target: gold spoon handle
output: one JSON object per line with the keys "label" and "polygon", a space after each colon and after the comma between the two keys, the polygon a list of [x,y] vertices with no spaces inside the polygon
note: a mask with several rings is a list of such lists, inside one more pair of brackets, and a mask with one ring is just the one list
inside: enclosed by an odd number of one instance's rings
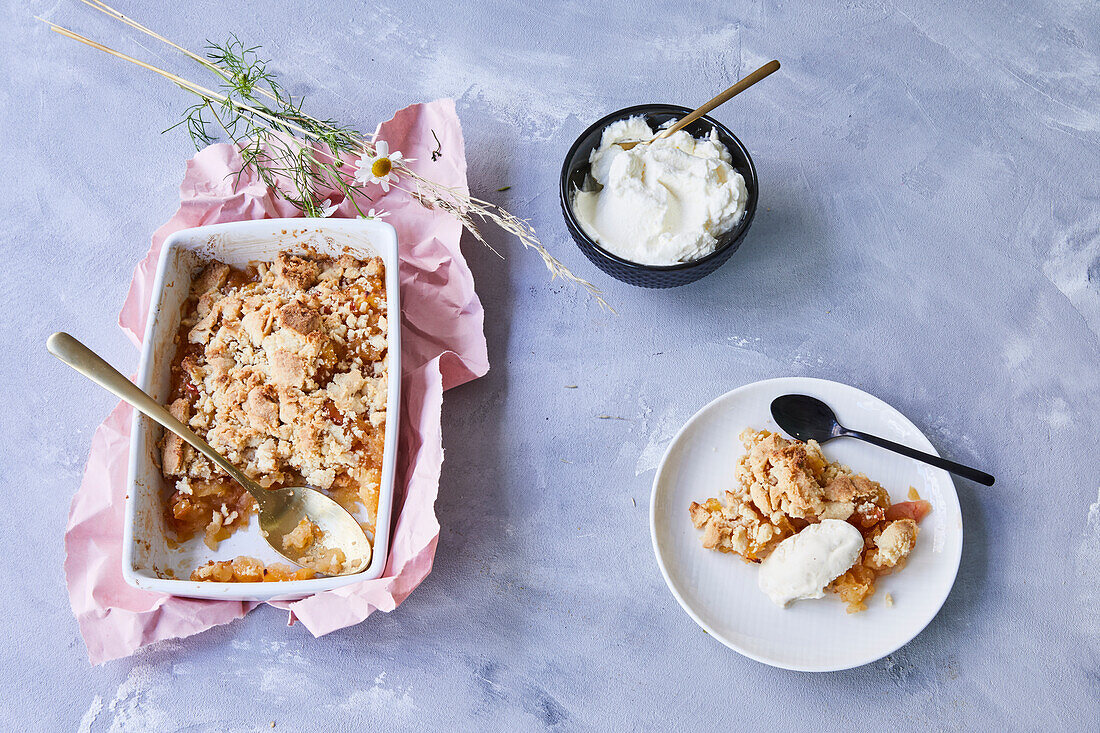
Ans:
{"label": "gold spoon handle", "polygon": [[709,112],[728,101],[733,97],[760,81],[780,68],[780,64],[776,59],[767,63],[740,80],[671,126],[652,138],[654,140],[665,137],[692,123]]}
{"label": "gold spoon handle", "polygon": [[57,332],[47,339],[47,348],[50,353],[69,366],[180,437],[233,477],[262,505],[269,497],[267,492],[230,463],[206,442],[173,416],[170,412],[86,346],[66,332]]}

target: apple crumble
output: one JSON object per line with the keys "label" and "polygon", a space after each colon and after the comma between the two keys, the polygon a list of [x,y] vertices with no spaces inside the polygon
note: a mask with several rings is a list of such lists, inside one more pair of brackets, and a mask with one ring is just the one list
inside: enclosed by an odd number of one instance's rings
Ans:
{"label": "apple crumble", "polygon": [[[280,253],[275,262],[238,269],[211,260],[194,280],[184,308],[172,372],[170,411],[260,485],[268,488],[306,484],[324,490],[353,514],[362,508],[363,526],[373,538],[380,488],[388,390],[386,294],[382,259],[307,257]],[[167,523],[181,542],[201,532],[205,543],[213,550],[235,530],[247,525],[255,503],[244,489],[178,437],[167,432],[162,444],[162,473],[174,486],[167,504]],[[244,581],[300,579],[306,571],[267,567],[252,558],[239,557],[232,561],[212,562],[192,573],[192,580]],[[286,539],[302,548],[315,541],[316,527],[300,527]]]}
{"label": "apple crumble", "polygon": [[788,440],[773,432],[747,429],[739,436],[746,450],[735,469],[736,489],[726,491],[723,500],[711,497],[701,504],[693,501],[688,509],[693,526],[703,531],[702,543],[705,548],[739,555],[748,562],[761,563],[781,541],[825,519],[845,520],[859,530],[865,540],[858,560],[827,587],[846,601],[849,614],[866,609],[866,601],[874,592],[876,578],[901,570],[915,545],[918,533],[917,523],[932,509],[930,503],[920,500],[891,504],[888,492],[879,484],[839,463],[826,461],[817,441]]}

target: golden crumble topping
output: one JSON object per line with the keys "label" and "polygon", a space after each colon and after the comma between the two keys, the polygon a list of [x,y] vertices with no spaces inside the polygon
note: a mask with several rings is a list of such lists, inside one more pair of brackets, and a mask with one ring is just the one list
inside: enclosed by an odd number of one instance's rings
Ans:
{"label": "golden crumble topping", "polygon": [[[170,411],[263,487],[305,484],[325,490],[350,511],[366,508],[365,528],[373,534],[379,493],[388,390],[387,349],[387,308],[382,259],[303,257],[280,253],[275,262],[238,270],[213,260],[194,278],[178,336]],[[234,530],[246,524],[255,504],[246,491],[178,437],[167,433],[162,444],[162,472],[175,486],[167,507],[170,525],[181,541],[202,530],[206,544],[213,549]],[[193,579],[221,579],[232,568],[233,579],[256,578],[251,558],[238,558],[227,565],[217,562],[195,571]],[[306,541],[305,531],[293,541]]]}
{"label": "golden crumble topping", "polygon": [[739,437],[746,449],[735,470],[736,488],[726,491],[722,499],[710,498],[703,503],[692,502],[688,510],[693,525],[701,531],[704,548],[741,555],[748,562],[761,562],[779,543],[811,524],[826,519],[846,520],[860,530],[866,542],[858,562],[829,586],[847,603],[849,613],[865,609],[865,601],[874,591],[874,578],[900,569],[915,545],[918,532],[917,523],[931,508],[928,503],[920,500],[891,505],[889,494],[881,485],[839,463],[827,461],[816,441],[787,440],[775,433],[745,429]]}

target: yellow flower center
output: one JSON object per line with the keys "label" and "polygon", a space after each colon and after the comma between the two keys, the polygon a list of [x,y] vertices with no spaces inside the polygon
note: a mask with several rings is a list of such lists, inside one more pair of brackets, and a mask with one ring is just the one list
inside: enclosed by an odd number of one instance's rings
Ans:
{"label": "yellow flower center", "polygon": [[371,172],[373,176],[381,178],[389,174],[392,169],[392,164],[390,159],[385,157],[375,159],[371,167]]}

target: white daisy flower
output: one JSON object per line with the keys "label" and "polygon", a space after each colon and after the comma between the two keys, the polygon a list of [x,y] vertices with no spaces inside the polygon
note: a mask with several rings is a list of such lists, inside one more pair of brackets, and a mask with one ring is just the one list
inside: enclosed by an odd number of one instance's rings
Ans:
{"label": "white daisy flower", "polygon": [[374,183],[379,184],[384,192],[388,192],[391,183],[396,181],[398,175],[393,171],[397,164],[407,162],[400,151],[390,153],[388,143],[383,140],[379,140],[374,143],[374,153],[364,153],[359,162],[355,174],[355,179],[359,184]]}
{"label": "white daisy flower", "polygon": [[337,210],[339,204],[333,204],[329,198],[326,198],[322,203],[320,207],[320,216],[324,218],[331,217],[333,213]]}
{"label": "white daisy flower", "polygon": [[369,219],[381,219],[386,217],[390,215],[390,212],[386,211],[377,212],[372,207],[365,215],[360,218]]}

